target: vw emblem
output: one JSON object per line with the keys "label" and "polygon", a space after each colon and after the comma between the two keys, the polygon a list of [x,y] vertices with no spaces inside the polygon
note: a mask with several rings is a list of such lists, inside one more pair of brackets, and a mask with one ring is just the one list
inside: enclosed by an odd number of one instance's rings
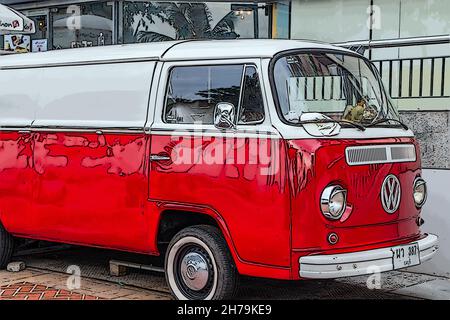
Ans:
{"label": "vw emblem", "polygon": [[401,198],[401,187],[400,182],[396,176],[391,174],[386,177],[383,183],[381,190],[381,199],[382,205],[384,209],[387,213],[391,214],[395,213],[398,209],[400,204]]}

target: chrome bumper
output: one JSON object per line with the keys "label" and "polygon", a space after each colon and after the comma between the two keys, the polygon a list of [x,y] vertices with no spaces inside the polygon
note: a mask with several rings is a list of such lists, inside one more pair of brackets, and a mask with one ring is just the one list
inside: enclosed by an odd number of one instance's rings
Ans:
{"label": "chrome bumper", "polygon": [[[371,250],[349,253],[326,255],[318,255],[304,256],[299,259],[300,267],[299,273],[302,278],[322,279],[355,276],[369,274],[376,272],[382,272],[394,270],[393,261],[393,247],[389,247]],[[418,243],[420,252],[420,259],[421,263],[430,259],[438,251],[438,236],[429,233],[425,238],[410,243]]]}

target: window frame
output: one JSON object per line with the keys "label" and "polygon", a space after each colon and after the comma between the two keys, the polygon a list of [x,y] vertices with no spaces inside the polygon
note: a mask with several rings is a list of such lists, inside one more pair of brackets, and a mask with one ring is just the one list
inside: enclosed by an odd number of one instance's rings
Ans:
{"label": "window frame", "polygon": [[[248,126],[262,124],[260,123],[264,123],[266,116],[266,112],[264,104],[264,96],[262,87],[261,78],[260,74],[256,65],[252,64],[245,64],[243,69],[243,73],[241,81],[241,88],[239,104],[236,117],[236,125]],[[247,69],[248,68],[254,68],[258,76],[259,88],[259,90],[261,95],[263,106],[262,104],[263,110],[263,117],[261,120],[248,122],[243,122],[239,119],[242,107],[242,104],[245,91],[245,77]]]}
{"label": "window frame", "polygon": [[[233,60],[226,60],[215,63],[208,62],[200,64],[173,64],[165,71],[166,75],[164,86],[164,94],[162,103],[163,103],[160,115],[160,119],[164,125],[168,125],[181,126],[179,125],[190,126],[197,125],[194,123],[172,123],[167,121],[167,98],[173,69],[177,68],[196,67],[210,67],[233,66],[241,66],[243,67],[241,76],[239,98],[238,106],[235,106],[236,110],[235,120],[234,123],[236,127],[241,126],[254,126],[262,124],[266,121],[267,107],[265,100],[265,97],[260,69],[256,62],[241,62]],[[263,105],[262,105],[264,114],[263,119],[257,122],[245,123],[240,123],[239,118],[243,97],[244,90],[243,90],[246,71],[248,67],[252,67],[256,70],[260,84],[260,88]],[[213,123],[209,124],[201,124],[204,126],[211,126],[215,127]]]}

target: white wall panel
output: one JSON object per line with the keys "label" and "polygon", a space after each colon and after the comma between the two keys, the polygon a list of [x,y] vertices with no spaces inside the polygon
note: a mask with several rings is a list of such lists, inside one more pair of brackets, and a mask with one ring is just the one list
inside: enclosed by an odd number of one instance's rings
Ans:
{"label": "white wall panel", "polygon": [[369,0],[338,0],[334,1],[324,0],[296,0],[292,2],[292,8],[291,37],[294,39],[311,39],[329,42],[340,42],[354,40],[365,40],[369,39],[368,16]]}

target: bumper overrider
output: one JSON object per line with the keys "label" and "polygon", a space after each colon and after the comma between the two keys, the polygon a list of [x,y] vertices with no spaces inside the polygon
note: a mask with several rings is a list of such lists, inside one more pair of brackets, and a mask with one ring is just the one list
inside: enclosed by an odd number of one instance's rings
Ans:
{"label": "bumper overrider", "polygon": [[[340,254],[304,256],[299,259],[300,267],[299,273],[301,278],[321,279],[345,277],[371,274],[375,272],[382,272],[394,270],[393,257],[393,247],[386,247],[384,248]],[[431,234],[427,234],[423,239],[411,242],[410,244],[417,243],[419,247],[421,263],[430,259],[438,252],[438,236]]]}

